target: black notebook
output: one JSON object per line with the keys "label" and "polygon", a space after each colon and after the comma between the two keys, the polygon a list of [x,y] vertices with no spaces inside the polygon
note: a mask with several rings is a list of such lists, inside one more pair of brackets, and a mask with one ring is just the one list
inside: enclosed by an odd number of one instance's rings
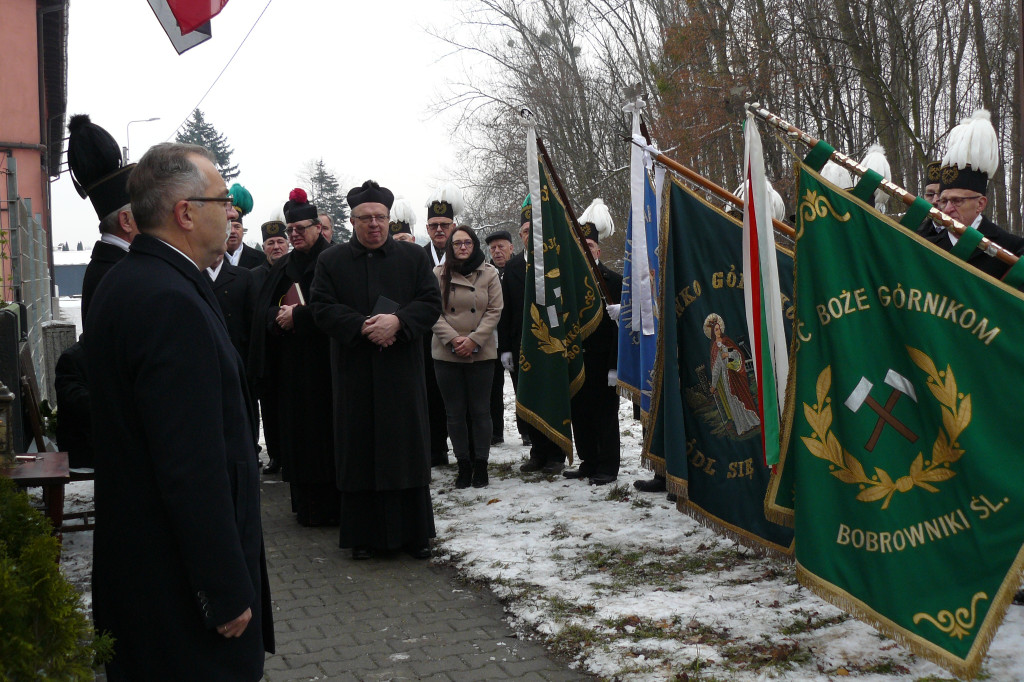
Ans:
{"label": "black notebook", "polygon": [[370,314],[370,317],[381,314],[394,314],[399,310],[400,306],[398,303],[380,294]]}

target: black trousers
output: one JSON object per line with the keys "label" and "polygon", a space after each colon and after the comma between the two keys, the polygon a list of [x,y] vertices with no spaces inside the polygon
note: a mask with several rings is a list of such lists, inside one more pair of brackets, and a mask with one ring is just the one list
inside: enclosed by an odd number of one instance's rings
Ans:
{"label": "black trousers", "polygon": [[438,387],[434,370],[434,361],[431,356],[429,341],[424,350],[425,382],[426,383],[431,463],[447,462],[448,445],[447,420],[443,397]]}
{"label": "black trousers", "polygon": [[435,360],[435,373],[447,413],[447,427],[456,459],[462,461],[476,460],[486,462],[488,458],[491,435],[490,415],[488,401],[493,370],[489,361],[464,363],[439,361]]}
{"label": "black trousers", "polygon": [[503,399],[504,383],[504,377],[505,371],[499,360],[494,360],[493,375],[490,394],[490,412],[492,424],[492,440],[496,440],[503,439],[504,409]]}
{"label": "black trousers", "polygon": [[608,385],[607,379],[610,360],[608,354],[596,353],[585,357],[585,382],[572,401],[572,417],[575,446],[580,460],[580,469],[586,475],[606,475],[617,476],[620,463],[620,438],[618,417],[619,397],[615,388]]}

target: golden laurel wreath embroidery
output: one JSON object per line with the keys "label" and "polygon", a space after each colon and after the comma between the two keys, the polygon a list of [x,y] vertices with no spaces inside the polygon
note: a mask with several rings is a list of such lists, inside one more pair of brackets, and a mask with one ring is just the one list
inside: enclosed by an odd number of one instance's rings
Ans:
{"label": "golden laurel wreath embroidery", "polygon": [[976,604],[981,599],[988,599],[986,592],[978,592],[972,598],[970,608],[962,607],[956,609],[955,613],[948,610],[941,610],[934,618],[929,614],[921,612],[914,615],[913,619],[914,625],[923,620],[927,620],[941,631],[959,639],[969,635],[976,622]]}
{"label": "golden laurel wreath embroidery", "polygon": [[541,316],[540,311],[536,304],[531,304],[531,308],[530,313],[533,320],[531,331],[539,342],[538,346],[541,351],[548,354],[557,354],[566,355],[566,348],[562,340],[551,335],[548,327],[544,322]]}
{"label": "golden laurel wreath embroidery", "polygon": [[830,213],[834,218],[840,222],[845,222],[851,219],[850,213],[848,212],[840,216],[833,207],[825,196],[819,195],[817,191],[807,190],[800,204],[801,216],[804,222],[812,222],[819,218],[824,218]]}
{"label": "golden laurel wreath embroidery", "polygon": [[939,429],[933,446],[931,459],[926,462],[921,451],[910,465],[908,473],[895,480],[883,469],[875,467],[875,476],[868,477],[861,462],[842,446],[831,428],[832,418],[831,399],[828,395],[831,385],[831,364],[819,374],[816,384],[817,405],[811,406],[804,402],[804,415],[812,430],[811,436],[800,438],[811,454],[829,462],[832,475],[846,483],[861,486],[861,490],[855,499],[865,502],[883,501],[881,509],[886,510],[895,492],[905,493],[917,486],[934,493],[940,490],[931,484],[945,481],[955,476],[956,472],[947,467],[960,459],[965,451],[959,447],[958,439],[971,421],[971,396],[959,392],[952,369],[948,364],[945,371],[939,372],[931,358],[920,350],[906,346],[910,358],[927,375],[927,386],[941,405],[943,426]]}

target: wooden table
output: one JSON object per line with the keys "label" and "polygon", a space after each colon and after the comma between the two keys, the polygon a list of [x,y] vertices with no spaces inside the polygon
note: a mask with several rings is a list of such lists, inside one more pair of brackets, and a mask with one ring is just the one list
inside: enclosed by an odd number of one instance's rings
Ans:
{"label": "wooden table", "polygon": [[64,508],[64,487],[70,480],[67,452],[44,452],[32,454],[39,459],[32,461],[19,461],[13,468],[0,468],[0,476],[8,477],[21,487],[42,487],[46,515],[54,526],[55,532],[59,533],[63,524]]}

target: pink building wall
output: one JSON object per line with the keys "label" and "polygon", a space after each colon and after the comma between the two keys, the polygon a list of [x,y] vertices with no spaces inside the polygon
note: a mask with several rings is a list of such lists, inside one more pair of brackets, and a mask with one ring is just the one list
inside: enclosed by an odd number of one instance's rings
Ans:
{"label": "pink building wall", "polygon": [[[32,214],[41,214],[44,230],[49,231],[49,180],[43,169],[43,135],[40,124],[39,59],[36,0],[1,0],[0,5],[0,62],[2,69],[0,80],[0,172],[8,169],[7,159],[11,153],[17,161],[18,193],[20,197],[32,199]],[[2,262],[4,287],[0,297],[10,301],[10,263],[5,257]],[[7,177],[4,173],[0,178],[0,200],[4,201],[3,208],[7,208],[8,195],[7,190]],[[10,215],[5,211],[0,213],[0,230],[6,233],[10,227]],[[9,149],[16,145],[39,148]],[[9,250],[5,246],[4,253],[9,256]]]}

